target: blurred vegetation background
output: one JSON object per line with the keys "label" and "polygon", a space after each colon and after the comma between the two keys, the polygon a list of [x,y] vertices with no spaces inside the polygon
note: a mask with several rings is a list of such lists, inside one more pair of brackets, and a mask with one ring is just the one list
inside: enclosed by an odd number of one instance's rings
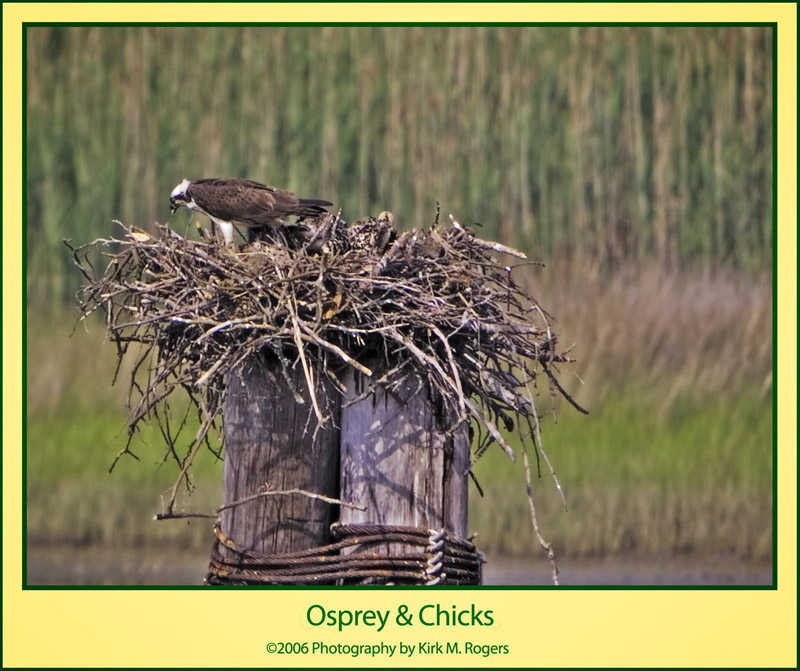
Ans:
{"label": "blurred vegetation background", "polygon": [[[593,413],[584,419],[564,407],[545,428],[545,444],[571,499],[567,514],[546,475],[538,483],[543,528],[567,562],[600,557],[638,558],[668,566],[690,561],[769,567],[772,554],[773,34],[760,27],[352,27],[186,27],[27,28],[27,427],[29,578],[44,581],[182,581],[182,575],[126,572],[95,576],[84,564],[80,578],[67,545],[96,548],[131,546],[163,548],[191,549],[202,565],[209,540],[207,524],[180,527],[148,522],[175,473],[158,465],[162,452],[158,432],[140,437],[138,452],[144,463],[124,460],[112,476],[104,472],[125,439],[124,390],[110,391],[115,352],[103,340],[100,319],[71,336],[74,294],[81,282],[61,239],[81,243],[117,233],[114,218],[147,229],[168,219],[168,193],[184,177],[245,176],[338,204],[347,220],[391,209],[402,228],[428,226],[438,203],[464,223],[480,222],[482,236],[519,247],[547,266],[523,271],[539,299],[558,319],[563,344],[575,343],[575,376],[564,370],[565,386]],[[482,548],[491,553],[540,558],[527,521],[522,471],[499,454],[486,456],[475,469],[487,496],[471,495],[472,522]],[[185,505],[207,511],[217,505],[221,467],[209,454],[196,471],[197,492]],[[180,233],[192,231],[192,214],[182,210],[171,222]]]}

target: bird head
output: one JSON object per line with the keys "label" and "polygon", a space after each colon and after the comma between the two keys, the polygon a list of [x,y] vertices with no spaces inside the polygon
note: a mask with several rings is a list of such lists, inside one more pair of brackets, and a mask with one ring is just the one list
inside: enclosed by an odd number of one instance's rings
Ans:
{"label": "bird head", "polygon": [[189,180],[183,179],[173,190],[170,195],[170,210],[173,214],[175,211],[189,202],[189,198],[187,197],[186,192],[190,184]]}

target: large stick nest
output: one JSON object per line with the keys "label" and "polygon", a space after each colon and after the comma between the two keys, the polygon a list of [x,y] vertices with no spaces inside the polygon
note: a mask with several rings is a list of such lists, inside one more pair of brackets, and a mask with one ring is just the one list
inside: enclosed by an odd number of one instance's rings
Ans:
{"label": "large stick nest", "polygon": [[[426,382],[452,428],[470,421],[478,430],[476,457],[495,441],[513,458],[513,453],[498,426],[519,430],[523,439],[539,436],[539,420],[534,402],[536,377],[544,373],[551,394],[559,393],[575,405],[556,379],[556,364],[570,361],[558,348],[548,315],[513,276],[513,267],[497,259],[526,258],[521,252],[481,239],[453,219],[446,225],[397,235],[389,219],[367,218],[348,225],[333,214],[281,230],[270,240],[254,241],[235,251],[214,241],[192,241],[159,224],[159,238],[123,225],[122,239],[101,239],[80,247],[68,246],[88,283],[78,294],[82,319],[99,310],[105,313],[108,337],[116,344],[120,363],[132,344],[137,344],[129,385],[129,435],[148,417],[156,417],[170,452],[180,464],[182,477],[201,443],[211,447],[208,435],[222,411],[227,374],[256,354],[278,360],[288,382],[294,367],[302,366],[319,426],[331,420],[317,397],[324,377],[343,393],[342,373],[349,365],[370,380],[370,387],[392,388],[412,374]],[[200,418],[200,427],[185,456],[176,454],[174,434],[168,425],[170,396],[179,388],[186,391]]]}

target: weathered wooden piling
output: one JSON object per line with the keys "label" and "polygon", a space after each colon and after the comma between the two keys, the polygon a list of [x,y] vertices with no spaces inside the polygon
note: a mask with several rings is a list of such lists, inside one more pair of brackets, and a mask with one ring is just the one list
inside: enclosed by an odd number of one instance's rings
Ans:
{"label": "weathered wooden piling", "polygon": [[[366,582],[395,582],[394,572],[408,583],[408,558],[433,557],[437,552],[423,555],[417,535],[411,546],[389,530],[414,528],[424,538],[441,530],[460,540],[467,536],[467,475],[469,452],[467,424],[447,427],[444,412],[418,375],[388,389],[370,387],[370,378],[348,369],[343,377],[347,391],[343,394],[329,385],[318,388],[317,403],[330,414],[328,425],[316,430],[316,419],[301,367],[289,377],[294,391],[281,373],[280,364],[254,357],[229,375],[224,414],[226,449],[223,473],[222,556],[236,565],[234,582],[291,580],[292,565],[298,569],[298,580],[307,583],[316,570],[327,571],[324,583],[334,576],[343,581]],[[349,529],[350,538],[360,524],[372,540],[331,550],[330,524],[335,521]],[[362,573],[380,557],[401,558],[395,569],[383,562],[378,573]],[[337,505],[287,490],[299,490],[340,500],[350,505]],[[365,564],[335,563],[335,555],[364,558]],[[296,559],[298,551],[319,549],[319,553]],[[260,572],[253,571],[247,557],[258,559]],[[277,495],[254,496],[267,490]],[[234,552],[224,542],[234,542]]]}
{"label": "weathered wooden piling", "polygon": [[[316,419],[301,366],[290,372],[292,390],[282,373],[280,363],[253,356],[228,376],[224,413],[225,451],[223,473],[223,507],[265,490],[280,491],[298,489],[330,497],[336,496],[339,433],[337,416],[327,425],[316,431]],[[223,510],[220,530],[241,547],[266,554],[283,553],[311,548],[329,542],[335,507],[329,503],[300,494],[285,494],[263,497]],[[338,403],[331,406],[333,412],[338,412]],[[296,393],[303,399],[302,404],[296,400]]]}
{"label": "weathered wooden piling", "polygon": [[[419,377],[411,376],[391,392],[379,389],[365,395],[370,380],[352,370],[346,377],[347,392],[341,411],[341,473],[340,498],[367,509],[341,508],[340,524],[380,524],[419,527],[425,529],[442,529],[459,538],[467,537],[467,475],[469,455],[468,426],[463,424],[448,433],[445,420]],[[382,548],[370,548],[375,552],[392,556],[408,550],[401,544],[387,544]]]}

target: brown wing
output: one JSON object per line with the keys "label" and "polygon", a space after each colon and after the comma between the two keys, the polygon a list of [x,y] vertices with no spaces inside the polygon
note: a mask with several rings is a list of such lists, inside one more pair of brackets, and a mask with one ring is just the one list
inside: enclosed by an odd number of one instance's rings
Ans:
{"label": "brown wing", "polygon": [[326,212],[326,207],[333,204],[327,200],[299,198],[292,192],[265,185],[248,179],[239,178],[234,180],[224,180],[240,182],[244,188],[267,191],[274,200],[272,207],[271,219],[281,219],[293,215],[301,218],[306,217],[317,217]]}
{"label": "brown wing", "polygon": [[238,178],[230,179],[201,179],[194,181],[186,192],[205,212],[225,221],[237,222],[251,226],[264,226],[297,212],[299,200],[294,194],[250,180]]}

